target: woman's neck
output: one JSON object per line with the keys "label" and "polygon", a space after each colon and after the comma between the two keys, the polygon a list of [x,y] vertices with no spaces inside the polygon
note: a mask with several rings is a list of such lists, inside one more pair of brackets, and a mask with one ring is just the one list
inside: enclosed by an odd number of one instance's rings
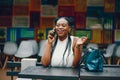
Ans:
{"label": "woman's neck", "polygon": [[60,36],[58,37],[60,41],[66,40],[65,39],[69,36],[67,35],[65,36]]}

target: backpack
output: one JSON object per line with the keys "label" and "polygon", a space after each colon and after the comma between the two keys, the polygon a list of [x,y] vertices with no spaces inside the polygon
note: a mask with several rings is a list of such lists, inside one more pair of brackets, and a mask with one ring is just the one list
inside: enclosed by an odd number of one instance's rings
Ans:
{"label": "backpack", "polygon": [[102,72],[103,71],[104,57],[100,50],[98,49],[88,48],[87,53],[84,55],[83,56],[80,61],[79,64],[80,67],[81,65],[81,63],[84,62],[84,69],[88,71],[95,72]]}

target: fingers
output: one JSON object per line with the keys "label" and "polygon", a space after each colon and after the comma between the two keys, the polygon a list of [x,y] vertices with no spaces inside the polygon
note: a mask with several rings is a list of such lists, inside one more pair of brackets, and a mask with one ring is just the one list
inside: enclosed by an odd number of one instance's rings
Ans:
{"label": "fingers", "polygon": [[52,44],[54,42],[55,38],[53,35],[53,30],[51,30],[50,32],[49,30],[48,38],[48,42]]}
{"label": "fingers", "polygon": [[55,36],[55,30],[54,29],[50,31],[49,34],[50,35],[53,37]]}
{"label": "fingers", "polygon": [[49,35],[48,36],[48,41],[51,45],[54,41],[55,39],[53,36]]}
{"label": "fingers", "polygon": [[80,38],[82,39],[81,40],[84,42],[86,42],[88,38],[89,37],[84,36]]}
{"label": "fingers", "polygon": [[84,44],[87,40],[89,38],[84,36],[80,38],[77,40],[77,45],[79,45]]}

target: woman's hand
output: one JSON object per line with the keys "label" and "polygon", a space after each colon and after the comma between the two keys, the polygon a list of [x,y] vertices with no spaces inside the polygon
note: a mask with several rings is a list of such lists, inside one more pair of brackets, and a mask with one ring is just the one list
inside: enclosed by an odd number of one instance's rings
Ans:
{"label": "woman's hand", "polygon": [[54,42],[55,38],[55,36],[53,36],[54,31],[52,29],[50,32],[49,30],[48,39],[48,43],[51,44]]}
{"label": "woman's hand", "polygon": [[78,38],[78,39],[76,43],[77,46],[79,46],[83,44],[87,41],[88,37],[82,36],[84,37]]}

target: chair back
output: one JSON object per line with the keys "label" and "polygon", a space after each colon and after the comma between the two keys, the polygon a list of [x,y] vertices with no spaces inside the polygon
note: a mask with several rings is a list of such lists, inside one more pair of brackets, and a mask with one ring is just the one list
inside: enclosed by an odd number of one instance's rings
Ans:
{"label": "chair back", "polygon": [[9,55],[13,55],[17,52],[18,48],[17,44],[14,42],[10,42],[12,41],[8,42],[5,42],[3,50],[3,53]]}
{"label": "chair back", "polygon": [[47,40],[41,40],[39,43],[39,49],[38,56],[42,56],[43,52],[44,52],[45,44]]}
{"label": "chair back", "polygon": [[116,45],[115,44],[112,44],[108,45],[108,46],[106,50],[106,54],[105,52],[104,55],[106,57],[111,57],[113,54],[114,49]]}
{"label": "chair back", "polygon": [[38,52],[38,44],[36,40],[28,40],[31,42],[33,50],[33,55],[36,55]]}
{"label": "chair back", "polygon": [[116,57],[120,58],[120,45],[118,45],[117,48],[115,55]]}
{"label": "chair back", "polygon": [[[36,41],[29,40],[25,40],[21,42],[18,49],[17,54],[16,52],[15,56],[21,58],[30,57],[36,54],[37,52],[37,46],[38,48],[37,43],[34,42]],[[35,44],[34,45],[34,43],[35,43]]]}
{"label": "chair back", "polygon": [[99,49],[98,44],[94,43],[89,43],[87,46],[87,50],[89,48],[98,49],[98,47]]}

